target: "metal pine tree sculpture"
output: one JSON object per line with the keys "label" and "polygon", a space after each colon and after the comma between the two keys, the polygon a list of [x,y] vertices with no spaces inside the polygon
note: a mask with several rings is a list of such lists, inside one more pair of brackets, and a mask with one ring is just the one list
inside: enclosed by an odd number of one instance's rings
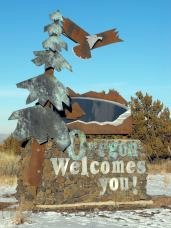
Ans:
{"label": "metal pine tree sculpture", "polygon": [[63,49],[67,50],[67,44],[60,39],[63,29],[63,18],[59,11],[56,12],[51,14],[50,17],[53,22],[52,24],[45,26],[44,31],[49,33],[49,38],[42,43],[45,50],[41,51],[35,51],[34,53],[36,57],[32,61],[38,66],[45,65],[45,70],[44,74],[32,78],[17,84],[18,88],[28,89],[30,93],[26,101],[26,105],[32,103],[33,101],[37,101],[35,106],[16,111],[8,118],[11,120],[17,119],[18,121],[17,126],[13,134],[14,137],[23,142],[27,141],[31,139],[31,153],[30,164],[27,170],[26,175],[26,183],[23,185],[34,186],[36,190],[41,181],[42,170],[42,166],[44,158],[45,148],[45,143],[50,139],[56,143],[59,149],[63,151],[70,145],[71,141],[68,129],[60,115],[60,111],[64,111],[64,109],[70,107],[70,99],[66,87],[54,77],[54,70],[61,71],[64,67],[72,72],[72,68],[68,62],[64,59],[60,53]]}
{"label": "metal pine tree sculpture", "polygon": [[[61,40],[63,18],[59,11],[58,11],[50,15],[50,17],[53,22],[52,24],[45,26],[44,31],[47,31],[50,37],[42,43],[45,50],[41,51],[34,51],[36,58],[31,60],[38,66],[45,64],[45,73],[36,77],[24,81],[17,84],[17,87],[27,89],[31,92],[26,101],[26,105],[38,99],[38,102],[36,106],[17,111],[12,114],[9,119],[18,119],[17,127],[13,134],[14,137],[20,140],[24,141],[29,139],[32,137],[36,139],[39,144],[47,142],[48,138],[53,139],[57,144],[62,151],[70,144],[70,140],[67,127],[63,121],[58,113],[53,111],[53,106],[59,111],[64,111],[64,104],[69,107],[70,105],[70,99],[66,89],[61,82],[56,79],[53,74],[54,69],[60,72],[64,67],[72,72],[72,68],[68,62],[64,59],[60,53],[63,48],[67,51],[67,44]],[[46,103],[49,102],[51,107]]]}
{"label": "metal pine tree sculpture", "polygon": [[39,66],[45,64],[45,69],[49,69],[47,68],[52,67],[56,70],[59,71],[61,71],[63,67],[71,71],[72,71],[72,68],[68,62],[61,56],[59,52],[61,52],[62,48],[66,50],[67,50],[67,44],[63,41],[60,38],[61,35],[63,30],[63,18],[59,11],[56,12],[51,14],[50,17],[53,22],[53,23],[44,27],[44,31],[49,33],[49,38],[42,43],[43,47],[47,50],[41,51],[35,51],[34,53],[36,57],[36,58],[32,60],[37,66]]}

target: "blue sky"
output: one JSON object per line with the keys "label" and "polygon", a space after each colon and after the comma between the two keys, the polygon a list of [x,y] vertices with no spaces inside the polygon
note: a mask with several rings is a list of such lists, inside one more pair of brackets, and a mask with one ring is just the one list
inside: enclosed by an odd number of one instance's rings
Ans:
{"label": "blue sky", "polygon": [[63,55],[73,67],[73,73],[65,70],[59,73],[55,73],[56,77],[65,85],[79,92],[85,92],[89,90],[101,91],[115,88],[124,97],[128,100],[139,90],[153,95],[154,99],[160,99],[165,105],[171,109],[171,22],[171,0],[88,0],[84,1],[78,0],[31,0],[27,1],[17,0],[1,0],[0,3],[0,61],[0,75],[1,79],[0,88],[0,133],[10,133],[15,129],[16,121],[8,121],[8,118],[13,111],[26,107],[25,102],[28,92],[24,90],[16,88],[15,84],[19,82],[38,75],[44,72],[44,67],[37,67],[30,61],[33,57],[33,50],[42,50],[42,43],[48,36],[43,31],[43,26],[50,23],[49,14],[55,10],[59,9],[64,16],[70,18],[91,34],[99,33],[112,28],[117,28],[121,38],[125,41],[119,43],[107,46],[92,51],[92,59],[86,60],[82,60],[73,54],[72,48],[75,44],[66,38],[69,48],[68,52],[63,51]]}

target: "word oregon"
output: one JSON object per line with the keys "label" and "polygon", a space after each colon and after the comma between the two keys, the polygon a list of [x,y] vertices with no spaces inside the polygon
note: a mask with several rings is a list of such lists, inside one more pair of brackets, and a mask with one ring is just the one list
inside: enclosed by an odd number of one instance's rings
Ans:
{"label": "word oregon", "polygon": [[132,161],[124,162],[123,160],[111,161],[106,161],[106,160],[101,162],[97,161],[91,161],[89,164],[86,156],[84,157],[83,157],[81,161],[74,161],[69,158],[52,158],[50,159],[52,163],[55,174],[65,176],[66,172],[70,171],[69,172],[73,175],[75,175],[79,174],[89,176],[89,174],[95,175],[100,173],[104,175],[106,174],[113,173],[125,173],[132,174],[138,172],[136,173],[142,174],[146,172],[146,168],[145,161]]}
{"label": "word oregon", "polygon": [[133,140],[121,141],[117,140],[115,141],[107,140],[99,143],[98,141],[91,142],[87,142],[84,134],[83,136],[81,132],[79,135],[80,144],[79,153],[76,153],[75,150],[74,141],[75,137],[75,133],[71,132],[70,135],[71,139],[71,143],[69,147],[68,147],[66,151],[68,154],[68,156],[74,160],[81,160],[85,155],[86,157],[87,152],[90,153],[96,151],[97,155],[102,158],[106,155],[104,154],[107,153],[110,160],[116,160],[120,157],[124,157],[127,156],[131,158],[134,157],[138,157],[138,154],[140,142],[137,140]]}

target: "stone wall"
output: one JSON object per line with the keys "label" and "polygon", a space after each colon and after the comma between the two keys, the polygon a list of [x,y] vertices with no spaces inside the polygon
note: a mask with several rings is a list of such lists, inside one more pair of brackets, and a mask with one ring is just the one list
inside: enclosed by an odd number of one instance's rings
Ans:
{"label": "stone wall", "polygon": [[47,142],[42,166],[42,170],[37,171],[41,173],[41,182],[37,189],[29,184],[28,175],[27,175],[31,159],[31,145],[32,141],[28,142],[25,148],[22,152],[22,156],[20,162],[20,170],[18,180],[18,184],[17,197],[19,201],[24,200],[32,202],[36,204],[45,204],[50,205],[57,204],[67,204],[81,202],[103,202],[112,200],[113,201],[131,201],[147,199],[146,192],[146,180],[147,172],[146,165],[140,142],[136,140],[116,139],[100,139],[96,137],[89,137],[80,149],[79,140],[74,140],[73,148],[68,151],[62,152],[58,150],[56,145],[51,142]]}

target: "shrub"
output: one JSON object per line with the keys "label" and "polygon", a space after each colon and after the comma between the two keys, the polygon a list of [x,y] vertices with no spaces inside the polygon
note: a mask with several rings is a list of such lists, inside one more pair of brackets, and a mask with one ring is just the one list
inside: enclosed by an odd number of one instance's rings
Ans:
{"label": "shrub", "polygon": [[3,151],[4,153],[13,154],[19,155],[21,151],[20,143],[13,137],[10,135],[6,140],[5,139],[3,143],[0,147],[0,152]]}
{"label": "shrub", "polygon": [[151,160],[158,158],[167,158],[171,157],[171,123],[170,112],[168,108],[164,107],[163,103],[158,100],[154,102],[152,96],[147,94],[143,95],[141,91],[136,93],[136,97],[131,97],[131,101],[129,104],[131,108],[132,112],[133,122],[133,131],[131,137],[139,140],[143,143],[144,147],[147,157]]}

